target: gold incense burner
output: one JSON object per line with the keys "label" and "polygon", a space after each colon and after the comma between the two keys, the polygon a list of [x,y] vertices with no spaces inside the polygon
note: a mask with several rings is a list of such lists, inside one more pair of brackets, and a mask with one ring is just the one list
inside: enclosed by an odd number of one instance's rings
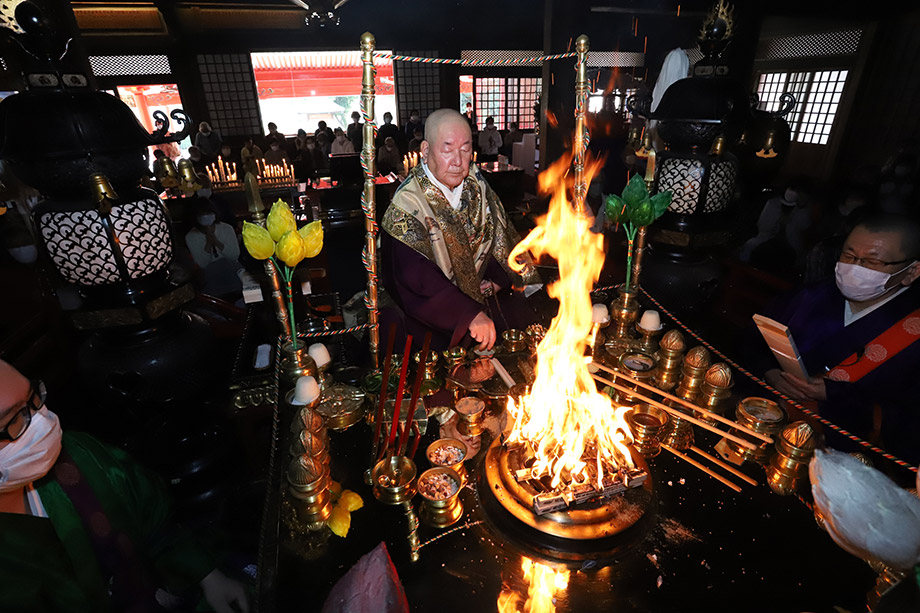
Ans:
{"label": "gold incense burner", "polygon": [[371,475],[374,495],[380,502],[390,505],[398,505],[410,500],[416,494],[416,481],[417,469],[415,464],[410,458],[403,456],[390,456],[378,462],[373,469]]}
{"label": "gold incense burner", "polygon": [[527,350],[528,346],[528,342],[525,333],[520,330],[512,329],[502,332],[503,348],[505,353],[512,353],[521,352]]}
{"label": "gold incense burner", "polygon": [[464,348],[457,346],[459,347],[453,347],[443,352],[443,356],[449,367],[454,367],[464,362],[467,356],[467,352]]}
{"label": "gold incense burner", "polygon": [[[630,351],[620,355],[617,366],[617,370],[632,378],[642,382],[651,384],[657,363],[653,356],[639,351]],[[632,405],[640,403],[640,399],[618,389],[615,394],[615,401],[623,405]],[[638,385],[622,378],[616,381],[623,386],[642,392]]]}
{"label": "gold incense burner", "polygon": [[[438,353],[435,351],[430,351],[423,366],[424,370],[424,380],[432,380],[436,378],[438,361]],[[421,360],[421,352],[417,352],[414,357],[414,361],[419,364]]]}
{"label": "gold incense burner", "polygon": [[[465,462],[467,454],[467,449],[465,443],[457,439],[446,437],[437,440],[430,444],[426,451],[426,456],[432,466],[449,468],[455,471],[460,479],[461,487],[466,484],[468,477]],[[446,447],[455,447],[461,451],[463,456],[458,462],[450,464],[445,464],[437,461],[434,457],[438,450]]]}
{"label": "gold incense burner", "polygon": [[[750,397],[741,400],[737,406],[735,416],[737,421],[742,425],[756,432],[772,436],[776,434],[786,419],[785,412],[777,403],[765,398],[755,397]],[[754,450],[749,449],[731,441],[725,440],[727,447],[744,461],[754,461],[762,464],[766,462],[771,452],[770,445],[764,442]]]}
{"label": "gold incense burner", "polygon": [[626,418],[633,436],[635,449],[646,458],[651,458],[656,456],[660,453],[661,435],[665,431],[669,421],[668,413],[660,408],[643,403],[638,405],[626,413]]}
{"label": "gold incense burner", "polygon": [[[419,494],[422,499],[420,514],[421,519],[426,523],[437,528],[446,528],[457,522],[462,516],[464,510],[459,497],[462,489],[461,477],[452,469],[448,467],[436,467],[426,470],[419,478]],[[425,480],[440,475],[445,475],[456,484],[456,491],[451,495],[445,498],[437,498],[430,495],[425,491],[424,484]]]}
{"label": "gold incense burner", "polygon": [[458,416],[457,429],[460,433],[466,436],[475,436],[479,435],[484,431],[485,403],[481,398],[471,396],[467,396],[458,400],[455,406],[455,410]]}
{"label": "gold incense burner", "polygon": [[[700,388],[701,393],[697,400],[697,404],[703,408],[719,415],[724,415],[730,398],[733,385],[731,371],[727,364],[721,362],[712,365],[706,372]],[[717,420],[698,412],[696,417],[712,425],[717,425]]]}
{"label": "gold incense burner", "polygon": [[684,357],[681,369],[681,379],[674,394],[690,402],[694,402],[700,393],[700,388],[705,376],[705,374],[711,363],[709,351],[705,347],[697,346],[690,350]]}
{"label": "gold incense burner", "polygon": [[814,429],[806,421],[798,421],[784,427],[777,437],[775,445],[776,453],[772,456],[766,469],[767,484],[773,492],[783,496],[793,494],[808,484],[808,465],[814,453],[815,447]]}
{"label": "gold incense burner", "polygon": [[677,330],[671,330],[663,335],[658,351],[658,366],[654,376],[654,384],[660,389],[668,391],[674,388],[679,378],[680,370],[686,345],[682,333]]}

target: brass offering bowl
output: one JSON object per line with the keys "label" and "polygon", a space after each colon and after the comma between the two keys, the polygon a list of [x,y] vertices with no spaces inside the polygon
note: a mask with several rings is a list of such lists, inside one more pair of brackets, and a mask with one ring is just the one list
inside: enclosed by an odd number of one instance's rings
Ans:
{"label": "brass offering bowl", "polygon": [[[467,482],[467,472],[464,464],[467,454],[467,449],[465,444],[458,439],[446,437],[437,440],[430,444],[426,451],[426,456],[431,464],[436,467],[445,467],[453,469],[461,479],[460,483],[461,487]],[[446,464],[436,461],[433,456],[438,450],[450,446],[458,448],[463,453],[462,457],[458,462],[451,464]]]}
{"label": "brass offering bowl", "polygon": [[[634,379],[651,384],[657,363],[656,359],[651,355],[638,351],[629,351],[620,355],[617,364],[617,370]],[[628,393],[617,390],[615,396],[616,401],[626,406],[641,403],[640,399]],[[617,382],[623,386],[636,390],[640,393],[645,393],[635,384],[621,378]]]}
{"label": "brass offering bowl", "polygon": [[326,388],[315,411],[323,417],[327,428],[337,431],[343,431],[363,419],[365,415],[366,407],[365,401],[366,395],[362,390],[353,386],[341,383],[335,383]]}
{"label": "brass offering bowl", "polygon": [[505,352],[512,353],[521,352],[527,350],[528,342],[525,333],[520,330],[512,329],[502,332],[502,338]]}
{"label": "brass offering bowl", "polygon": [[[426,470],[419,478],[420,487],[418,492],[422,498],[422,503],[420,513],[421,519],[426,523],[437,528],[445,528],[454,524],[462,517],[463,507],[459,497],[462,486],[461,478],[454,470],[448,467],[436,467]],[[444,498],[437,498],[425,491],[424,484],[427,479],[437,477],[444,474],[456,484],[456,489],[453,494]]]}
{"label": "brass offering bowl", "polygon": [[642,403],[626,413],[626,418],[633,436],[635,449],[645,457],[649,458],[657,456],[660,452],[661,439],[669,420],[668,413],[660,408]]}
{"label": "brass offering bowl", "polygon": [[410,458],[403,456],[389,456],[376,464],[371,474],[374,496],[382,503],[392,505],[398,505],[411,499],[416,494],[416,481],[417,469],[415,464]]}
{"label": "brass offering bowl", "polygon": [[469,436],[476,436],[481,434],[484,430],[483,424],[485,415],[485,403],[481,398],[470,396],[458,399],[454,409],[458,413],[457,429],[460,433]]}
{"label": "brass offering bowl", "polygon": [[443,355],[449,366],[453,367],[462,363],[467,358],[467,352],[464,348],[457,346],[444,351]]}
{"label": "brass offering bowl", "polygon": [[[739,423],[756,432],[772,436],[776,434],[786,419],[785,412],[778,404],[766,398],[754,397],[741,399],[736,408],[736,419]],[[770,444],[765,442],[761,444],[754,450],[749,449],[727,439],[726,444],[734,453],[745,461],[754,461],[762,464],[766,463],[772,451]]]}

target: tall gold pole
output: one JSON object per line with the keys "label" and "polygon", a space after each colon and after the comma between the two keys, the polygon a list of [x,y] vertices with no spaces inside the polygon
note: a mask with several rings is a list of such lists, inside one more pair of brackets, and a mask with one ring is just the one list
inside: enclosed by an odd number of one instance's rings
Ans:
{"label": "tall gold pole", "polygon": [[589,138],[586,122],[586,115],[588,99],[587,60],[589,46],[589,38],[585,35],[580,35],[576,41],[576,77],[575,90],[576,96],[575,119],[574,197],[576,209],[580,211],[585,210],[585,200],[587,189],[584,171],[587,146]]}
{"label": "tall gold pole", "polygon": [[376,174],[374,125],[375,125],[374,101],[375,95],[375,68],[373,64],[373,52],[375,48],[375,37],[366,31],[361,37],[361,45],[363,68],[361,102],[364,121],[361,160],[365,175],[362,207],[365,214],[366,242],[364,260],[368,275],[367,289],[365,301],[368,312],[370,353],[374,370],[379,367],[378,345],[379,341],[377,278],[377,233],[374,178]]}

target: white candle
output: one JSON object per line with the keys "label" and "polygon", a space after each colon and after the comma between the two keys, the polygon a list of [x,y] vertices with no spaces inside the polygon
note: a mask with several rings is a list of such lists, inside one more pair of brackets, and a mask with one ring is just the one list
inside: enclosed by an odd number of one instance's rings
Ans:
{"label": "white candle", "polygon": [[323,367],[331,361],[331,357],[327,348],[323,343],[317,343],[310,345],[308,352],[311,358],[313,358],[319,368]]}
{"label": "white candle", "polygon": [[639,323],[639,327],[645,330],[656,331],[661,328],[661,322],[659,314],[656,310],[646,310],[642,316]]}
{"label": "white candle", "polygon": [[226,181],[226,177],[224,171],[224,169],[221,156],[219,156],[218,159],[218,171],[221,181]]}
{"label": "white candle", "polygon": [[292,404],[301,405],[308,405],[313,403],[320,395],[320,389],[318,384],[314,377],[308,375],[299,377],[296,382],[294,395]]}
{"label": "white candle", "polygon": [[605,323],[609,321],[609,312],[605,304],[594,304],[592,308],[592,323]]}

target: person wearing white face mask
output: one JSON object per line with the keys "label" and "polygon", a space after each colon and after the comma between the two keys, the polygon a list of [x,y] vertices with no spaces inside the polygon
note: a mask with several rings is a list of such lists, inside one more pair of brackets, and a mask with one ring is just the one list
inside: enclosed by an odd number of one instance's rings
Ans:
{"label": "person wearing white face mask", "polygon": [[[835,280],[805,289],[796,296],[778,319],[788,326],[811,377],[806,380],[776,369],[767,371],[765,377],[770,384],[796,401],[817,402],[822,415],[858,436],[878,438],[887,450],[909,461],[920,460],[920,413],[916,409],[920,394],[916,368],[920,361],[920,286],[920,224],[913,219],[895,215],[879,214],[859,222],[847,237],[835,269]],[[842,439],[833,446],[844,446],[846,441]]]}
{"label": "person wearing white face mask", "polygon": [[234,301],[242,295],[242,285],[238,274],[242,267],[239,262],[240,248],[235,230],[228,224],[217,220],[215,208],[207,199],[200,199],[199,203],[195,210],[195,226],[186,234],[185,243],[200,273],[200,282],[199,286],[201,293]]}
{"label": "person wearing white face mask", "polygon": [[739,253],[739,259],[744,262],[751,261],[758,267],[787,269],[796,264],[806,251],[806,239],[812,224],[811,211],[808,205],[808,196],[800,179],[789,183],[782,194],[769,199],[765,204],[757,223],[757,235],[745,242]]}
{"label": "person wearing white face mask", "polygon": [[31,382],[10,365],[0,359],[0,611],[55,613],[77,611],[158,611],[159,586],[178,592],[200,585],[207,601],[216,611],[249,611],[245,588],[215,568],[215,559],[198,545],[194,537],[169,523],[169,498],[162,483],[135,464],[122,450],[106,446],[87,434],[63,432],[58,417],[44,405],[44,388],[39,382]]}

